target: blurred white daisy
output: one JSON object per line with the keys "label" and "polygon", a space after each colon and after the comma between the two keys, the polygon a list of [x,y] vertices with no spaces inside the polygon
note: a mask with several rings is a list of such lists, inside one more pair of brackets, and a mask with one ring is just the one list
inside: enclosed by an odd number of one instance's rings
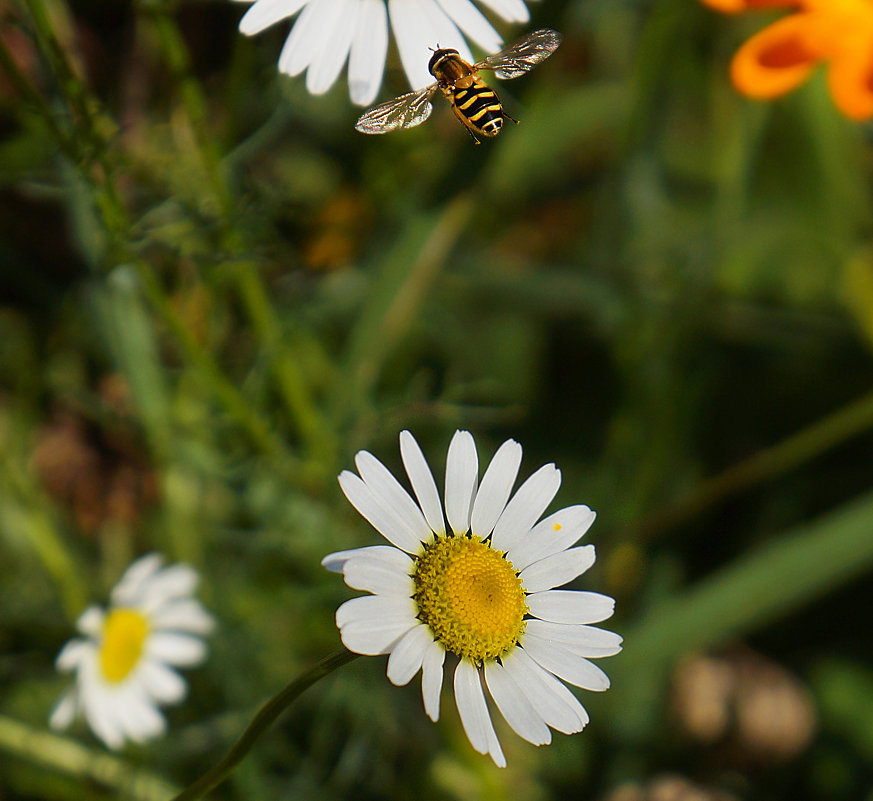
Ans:
{"label": "blurred white daisy", "polygon": [[206,658],[206,646],[202,638],[213,629],[214,620],[192,596],[199,579],[195,570],[182,564],[162,568],[163,558],[157,554],[150,554],[137,560],[129,567],[113,590],[109,609],[91,606],[78,619],[77,628],[84,637],[70,640],[57,656],[56,667],[60,672],[75,672],[76,683],[59,701],[50,718],[50,725],[57,729],[67,728],[80,711],[96,735],[110,748],[120,749],[127,740],[142,742],[163,734],[166,723],[157,706],[179,703],[185,696],[188,687],[173,667],[189,667],[201,663]]}
{"label": "blurred white daisy", "polygon": [[[465,36],[487,53],[493,53],[501,47],[501,37],[471,0],[386,0],[371,0],[255,0],[239,23],[239,30],[246,35],[254,35],[300,11],[279,57],[279,72],[294,76],[307,70],[306,87],[311,94],[323,94],[333,85],[347,60],[350,96],[353,103],[366,106],[373,102],[381,85],[389,39],[389,18],[404,70],[413,90],[425,87],[434,81],[427,68],[431,47],[456,48],[463,59],[473,61]],[[530,17],[524,0],[476,0],[480,4],[508,23],[526,23]]]}
{"label": "blurred white daisy", "polygon": [[595,561],[594,546],[573,547],[591,525],[596,515],[586,506],[571,506],[539,520],[560,486],[560,473],[552,463],[541,467],[511,495],[522,457],[521,445],[509,439],[497,451],[479,483],[478,457],[471,433],[458,430],[448,448],[445,485],[445,515],[434,478],[417,443],[407,430],[400,434],[401,456],[417,503],[373,454],[361,450],[355,460],[360,476],[345,470],[338,480],[351,504],[392,544],[333,553],[321,562],[329,570],[342,573],[348,586],[373,594],[342,603],[335,615],[344,645],[353,652],[368,655],[389,654],[387,676],[396,686],[407,684],[421,668],[424,708],[431,720],[438,720],[445,654],[459,658],[454,673],[455,702],[465,731],[475,751],[490,754],[497,766],[506,766],[491,720],[482,683],[511,728],[535,746],[551,742],[551,728],[567,734],[581,731],[589,719],[584,707],[559,679],[588,690],[607,690],[609,678],[589,660],[619,653],[621,636],[590,625],[611,617],[615,600],[599,593],[555,589],[583,574]]}

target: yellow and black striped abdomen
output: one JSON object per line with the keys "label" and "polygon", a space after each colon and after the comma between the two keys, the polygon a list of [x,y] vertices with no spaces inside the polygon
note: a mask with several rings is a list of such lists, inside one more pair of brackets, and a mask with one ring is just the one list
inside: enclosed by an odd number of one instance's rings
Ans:
{"label": "yellow and black striped abdomen", "polygon": [[492,137],[497,135],[502,128],[504,115],[501,104],[494,91],[483,82],[477,78],[469,88],[454,88],[450,98],[453,109],[460,120],[472,130],[484,136]]}

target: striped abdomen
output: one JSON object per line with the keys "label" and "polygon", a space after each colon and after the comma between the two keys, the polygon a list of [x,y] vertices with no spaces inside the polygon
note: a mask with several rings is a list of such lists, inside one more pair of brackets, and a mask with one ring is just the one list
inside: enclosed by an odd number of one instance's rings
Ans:
{"label": "striped abdomen", "polygon": [[501,130],[503,123],[503,112],[501,104],[494,91],[477,77],[469,88],[454,88],[450,98],[452,106],[456,114],[463,123],[476,132],[489,137],[496,136]]}

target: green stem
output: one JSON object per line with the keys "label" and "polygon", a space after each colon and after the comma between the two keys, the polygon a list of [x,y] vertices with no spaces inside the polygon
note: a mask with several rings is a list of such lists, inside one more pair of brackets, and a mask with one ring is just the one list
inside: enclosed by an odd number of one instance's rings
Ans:
{"label": "green stem", "polygon": [[860,433],[873,428],[873,393],[869,393],[770,448],[762,450],[718,475],[705,480],[691,492],[646,518],[632,528],[634,539],[639,541],[652,539],[692,518],[731,495],[775,476],[782,474],[803,464]]}
{"label": "green stem", "polygon": [[224,758],[213,768],[175,797],[171,801],[192,801],[201,797],[225,779],[239,762],[244,758],[267,728],[272,725],[284,710],[315,682],[328,675],[336,669],[355,659],[359,656],[345,649],[322,660],[289,684],[261,708],[253,720]]}
{"label": "green stem", "polygon": [[161,778],[115,756],[81,745],[73,740],[30,727],[9,717],[0,715],[0,749],[21,758],[84,781],[93,782],[117,792],[118,796],[133,801],[160,801],[178,790]]}

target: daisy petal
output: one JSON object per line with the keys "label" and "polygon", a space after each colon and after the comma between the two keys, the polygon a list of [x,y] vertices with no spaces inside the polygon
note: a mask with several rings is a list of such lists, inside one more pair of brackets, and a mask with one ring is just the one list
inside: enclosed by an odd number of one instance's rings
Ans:
{"label": "daisy petal", "polygon": [[[164,602],[191,595],[199,584],[199,577],[196,571],[184,564],[176,564],[166,568],[148,579],[141,584],[139,593],[140,597],[132,605],[137,605],[145,611],[155,610]],[[113,592],[112,600],[115,605],[125,605],[125,601],[120,598]]]}
{"label": "daisy petal", "polygon": [[596,557],[594,545],[588,545],[570,549],[537,562],[521,571],[520,577],[527,592],[534,593],[555,588],[564,584],[578,577],[593,565]]}
{"label": "daisy petal", "polygon": [[381,85],[388,46],[388,25],[386,9],[382,0],[360,0],[357,23],[352,41],[349,59],[348,77],[350,96],[353,103],[364,106],[373,102]]}
{"label": "daisy petal", "polygon": [[149,637],[146,644],[146,651],[150,657],[174,666],[195,666],[202,663],[206,656],[206,644],[200,639],[192,636],[170,632],[156,632]]}
{"label": "daisy petal", "polygon": [[334,0],[309,0],[296,21],[281,51],[279,61],[279,72],[293,76],[301,73],[311,64],[327,44],[326,37],[332,31],[335,9]]}
{"label": "daisy petal", "polygon": [[498,15],[507,22],[524,23],[529,21],[529,11],[522,0],[482,0],[482,4]]}
{"label": "daisy petal", "polygon": [[412,487],[425,518],[432,531],[440,535],[445,533],[442,505],[433,475],[417,442],[409,431],[402,431],[400,435],[400,449],[403,462]]}
{"label": "daisy petal", "polygon": [[473,500],[475,496],[478,478],[478,457],[472,435],[466,431],[457,431],[453,437],[449,446],[447,458],[445,496],[446,515],[451,529],[457,536],[470,530],[470,518]]}
{"label": "daisy petal", "polygon": [[344,603],[336,610],[336,623],[339,629],[352,622],[359,622],[379,618],[394,618],[403,617],[408,618],[411,622],[415,622],[417,611],[414,601],[410,598],[400,598],[388,596],[367,596],[354,598]]}
{"label": "daisy petal", "polygon": [[445,651],[436,642],[432,642],[427,648],[422,660],[422,693],[425,712],[433,722],[437,722],[439,718],[440,704],[440,699],[443,677],[443,666],[445,658]]}
{"label": "daisy petal", "polygon": [[351,558],[346,562],[343,571],[344,578],[347,585],[352,588],[381,595],[389,595],[411,597],[415,590],[413,580],[408,571],[408,567],[399,569],[380,560],[375,560],[364,557]]}
{"label": "daisy petal", "polygon": [[599,593],[567,590],[550,590],[529,594],[525,599],[531,615],[541,619],[557,623],[587,624],[600,622],[612,616],[614,612],[615,602],[613,598]]}
{"label": "daisy petal", "polygon": [[488,53],[493,53],[500,49],[502,41],[499,35],[481,12],[468,0],[438,0],[439,5],[458,27],[483,50]]}
{"label": "daisy petal", "polygon": [[347,649],[355,653],[366,655],[379,655],[391,652],[400,638],[404,635],[413,627],[420,624],[416,619],[405,617],[387,617],[382,619],[364,620],[358,620],[345,624],[340,631],[341,638]]}
{"label": "daisy petal", "polygon": [[398,642],[389,657],[387,668],[387,675],[390,681],[397,686],[404,686],[411,680],[421,667],[424,659],[433,641],[433,637],[425,626],[419,624],[406,633]]}
{"label": "daisy petal", "polygon": [[560,486],[561,480],[560,472],[552,463],[543,466],[528,478],[511,499],[495,525],[492,540],[493,547],[498,550],[508,551],[527,534],[554,498]]}
{"label": "daisy petal", "polygon": [[184,699],[187,693],[187,685],[178,673],[159,661],[148,659],[139,667],[138,676],[144,688],[155,701],[162,704],[175,704]]}
{"label": "daisy petal", "polygon": [[474,535],[484,539],[490,535],[498,519],[505,508],[517,476],[522,457],[522,447],[513,440],[507,440],[498,449],[485,472],[473,504],[471,519],[471,530]]}
{"label": "daisy petal", "polygon": [[90,606],[81,614],[76,623],[76,627],[79,632],[92,638],[99,637],[102,630],[105,619],[105,613],[99,606]]}
{"label": "daisy petal", "polygon": [[177,631],[203,635],[209,634],[215,628],[215,620],[203,607],[198,601],[192,598],[188,598],[173,601],[160,607],[150,618],[151,626],[155,629],[171,629]]}
{"label": "daisy petal", "polygon": [[421,543],[413,530],[393,511],[385,508],[362,479],[349,471],[344,471],[339,477],[340,486],[349,501],[368,522],[392,544],[411,554],[417,553],[421,547]]}
{"label": "daisy petal", "polygon": [[323,41],[323,45],[308,68],[306,78],[306,88],[313,95],[323,94],[332,86],[338,77],[346,61],[356,28],[359,0],[332,0],[334,11],[331,28]]}
{"label": "daisy petal", "polygon": [[64,694],[54,708],[49,719],[49,726],[56,730],[63,730],[69,727],[75,718],[79,708],[78,695],[74,688]]}
{"label": "daisy petal", "polygon": [[613,632],[590,626],[553,623],[540,620],[528,620],[525,629],[526,634],[534,635],[546,641],[555,641],[580,656],[591,658],[614,655],[621,650],[622,637]]}
{"label": "daisy petal", "polygon": [[[473,748],[479,753],[490,754],[498,766],[505,767],[505,759],[497,741],[487,707],[478,671],[468,659],[461,659],[454,674],[454,686],[456,703],[463,727]],[[497,748],[493,750],[496,742]]]}
{"label": "daisy petal", "polygon": [[354,458],[362,479],[382,506],[393,511],[414,534],[419,541],[429,541],[432,537],[432,531],[418,506],[387,468],[369,452],[361,451]]}
{"label": "daisy petal", "polygon": [[295,15],[309,0],[256,0],[240,20],[239,27],[240,32],[249,36],[257,34],[278,22]]}
{"label": "daisy petal", "polygon": [[330,572],[341,573],[344,565],[349,559],[366,553],[376,557],[377,553],[385,556],[386,561],[390,561],[394,558],[387,553],[402,555],[408,562],[410,558],[397,548],[387,545],[381,545],[379,546],[368,546],[361,548],[342,551],[333,553],[326,556],[321,560],[321,565]]}
{"label": "daisy petal", "polygon": [[538,523],[510,549],[508,555],[516,569],[521,570],[539,560],[563,551],[572,546],[585,534],[594,521],[596,514],[583,504],[565,508],[549,516]]}
{"label": "daisy petal", "polygon": [[524,739],[535,745],[548,744],[551,740],[551,733],[543,720],[506,670],[496,661],[485,662],[484,673],[487,686],[501,714],[513,730]]}
{"label": "daisy petal", "polygon": [[548,725],[565,734],[571,734],[581,731],[588,722],[589,718],[584,708],[566,686],[532,660],[523,649],[516,648],[502,658],[503,666],[537,711],[541,714]]}
{"label": "daisy petal", "polygon": [[87,652],[92,652],[96,649],[92,642],[80,639],[73,639],[64,645],[55,662],[56,669],[61,672],[67,672],[71,671],[77,667]]}
{"label": "daisy petal", "polygon": [[592,691],[604,691],[611,685],[608,678],[602,670],[587,660],[574,654],[569,650],[556,643],[526,633],[521,638],[521,644],[527,654],[542,667],[570,684]]}

